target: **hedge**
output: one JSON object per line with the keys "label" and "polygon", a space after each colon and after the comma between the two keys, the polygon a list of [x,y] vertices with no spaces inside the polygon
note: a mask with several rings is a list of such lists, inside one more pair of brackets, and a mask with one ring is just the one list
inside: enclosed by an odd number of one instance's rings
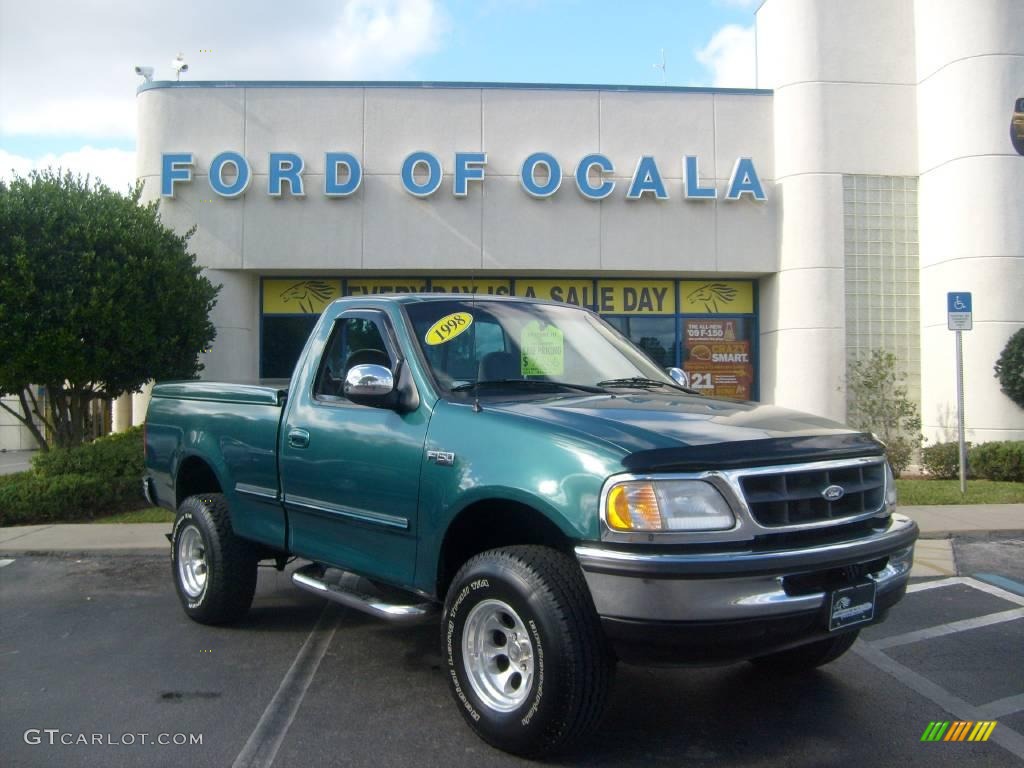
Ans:
{"label": "hedge", "polygon": [[[997,481],[1024,482],[1024,441],[987,442],[974,447],[968,442],[968,476]],[[947,442],[932,445],[922,449],[922,463],[928,475],[940,479],[953,479],[959,477],[959,447],[957,442]]]}
{"label": "hedge", "polygon": [[[938,479],[953,479],[959,477],[959,444],[955,442],[939,443],[925,447],[921,450],[922,463],[928,475]],[[968,457],[968,470],[971,466],[970,457]]]}
{"label": "hedge", "polygon": [[84,521],[145,506],[141,491],[141,481],[144,465],[141,427],[102,438],[72,449],[55,449],[33,458],[33,470],[0,477],[0,522],[2,526]]}
{"label": "hedge", "polygon": [[144,471],[144,460],[141,427],[133,427],[127,431],[99,438],[89,443],[70,449],[52,449],[48,452],[37,454],[32,461],[35,472],[44,476],[53,477],[73,474],[103,477],[130,477],[141,478]]}
{"label": "hedge", "polygon": [[971,450],[969,458],[969,465],[978,476],[989,480],[1024,482],[1024,441],[1003,441],[980,444]]}
{"label": "hedge", "polygon": [[140,484],[137,478],[110,478],[73,474],[49,477],[32,472],[9,476],[16,479],[0,485],[0,525],[20,525],[84,521],[140,506]]}

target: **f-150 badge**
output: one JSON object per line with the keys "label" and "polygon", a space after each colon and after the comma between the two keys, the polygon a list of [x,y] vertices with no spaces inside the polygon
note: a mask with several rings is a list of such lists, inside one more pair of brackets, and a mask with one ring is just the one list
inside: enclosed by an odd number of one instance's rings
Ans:
{"label": "f-150 badge", "polygon": [[427,460],[435,462],[439,466],[454,466],[455,456],[454,452],[449,452],[432,450],[428,450],[427,455]]}

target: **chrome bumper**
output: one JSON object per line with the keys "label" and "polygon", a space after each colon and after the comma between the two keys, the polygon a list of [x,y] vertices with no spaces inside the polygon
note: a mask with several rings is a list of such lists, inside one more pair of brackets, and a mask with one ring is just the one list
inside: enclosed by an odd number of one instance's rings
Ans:
{"label": "chrome bumper", "polygon": [[876,582],[879,598],[907,585],[918,528],[909,518],[894,514],[887,528],[874,535],[852,541],[784,551],[681,554],[645,553],[635,548],[628,551],[583,545],[575,548],[599,616],[636,621],[683,622],[769,618],[822,609],[827,596],[826,591],[792,594],[785,589],[786,577],[867,563],[884,557],[888,560],[880,570],[866,575]]}

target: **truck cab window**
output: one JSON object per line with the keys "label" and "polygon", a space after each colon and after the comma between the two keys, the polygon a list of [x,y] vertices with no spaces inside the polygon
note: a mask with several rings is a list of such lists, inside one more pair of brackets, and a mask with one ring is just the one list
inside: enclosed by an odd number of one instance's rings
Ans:
{"label": "truck cab window", "polygon": [[336,322],[322,360],[314,389],[315,396],[330,399],[344,398],[344,382],[347,371],[356,365],[369,364],[381,365],[393,370],[393,364],[384,342],[382,332],[376,321],[364,318],[341,318]]}

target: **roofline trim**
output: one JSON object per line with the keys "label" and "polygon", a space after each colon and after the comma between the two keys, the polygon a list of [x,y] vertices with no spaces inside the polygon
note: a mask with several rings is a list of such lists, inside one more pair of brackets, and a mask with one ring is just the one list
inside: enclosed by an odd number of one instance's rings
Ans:
{"label": "roofline trim", "polygon": [[334,88],[423,89],[454,90],[477,89],[508,90],[639,92],[644,93],[698,93],[744,95],[769,95],[774,92],[770,89],[732,88],[691,86],[633,85],[542,83],[446,81],[308,81],[217,80],[213,81],[153,81],[140,84],[136,94],[155,89],[225,88]]}

